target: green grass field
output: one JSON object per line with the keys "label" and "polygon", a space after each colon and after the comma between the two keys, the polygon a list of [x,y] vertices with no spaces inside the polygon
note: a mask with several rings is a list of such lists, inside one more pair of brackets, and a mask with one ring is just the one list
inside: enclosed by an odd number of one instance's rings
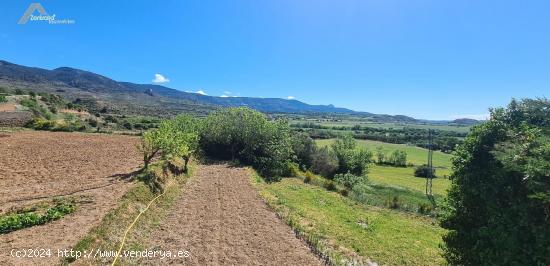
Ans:
{"label": "green grass field", "polygon": [[[415,165],[427,164],[428,152],[426,149],[414,146],[411,146],[403,144],[395,144],[376,141],[368,140],[357,140],[359,146],[365,147],[374,152],[380,146],[389,154],[395,150],[402,150],[407,152],[407,161]],[[451,155],[438,151],[434,151],[433,158],[433,163],[434,167],[439,168],[444,168],[451,169]],[[329,145],[334,142],[334,139],[325,139],[321,140],[315,140],[319,146],[325,146]]]}
{"label": "green grass field", "polygon": [[[386,184],[411,189],[416,191],[425,192],[425,179],[414,176],[414,167],[408,167],[404,168],[400,167],[382,166],[373,164],[369,169],[369,180],[376,183]],[[388,154],[396,150],[402,150],[407,152],[407,161],[415,165],[425,164],[428,156],[428,151],[423,148],[401,144],[394,144],[368,140],[358,140],[358,146],[366,147],[375,153],[377,147],[381,146]],[[433,180],[433,190],[434,194],[442,195],[446,195],[446,191],[450,185],[450,180],[443,177],[450,175],[452,171],[451,166],[451,155],[437,151],[435,151],[433,157],[433,163],[436,168],[436,175],[440,177]],[[316,141],[319,146],[327,146],[334,142],[334,139],[318,140]]]}
{"label": "green grass field", "polygon": [[303,234],[309,239],[314,239],[313,244],[326,253],[339,265],[347,264],[343,259],[351,260],[355,259],[364,260],[369,259],[381,265],[441,265],[444,261],[440,254],[439,246],[444,230],[439,227],[434,219],[424,216],[395,211],[357,203],[334,192],[330,192],[316,186],[305,184],[300,180],[295,178],[288,178],[276,183],[266,184],[256,179],[255,183],[264,198],[272,208],[282,216],[292,226]]}
{"label": "green grass field", "polygon": [[[396,186],[398,186],[425,193],[425,187],[426,179],[417,177],[414,176],[414,168],[410,167],[405,168],[385,166],[373,165],[369,169],[368,177],[370,181],[377,183],[381,183]],[[432,188],[433,193],[442,196],[447,195],[446,191],[449,187],[451,182],[448,178],[434,178]],[[436,175],[448,174],[451,172],[446,169],[436,169]]]}

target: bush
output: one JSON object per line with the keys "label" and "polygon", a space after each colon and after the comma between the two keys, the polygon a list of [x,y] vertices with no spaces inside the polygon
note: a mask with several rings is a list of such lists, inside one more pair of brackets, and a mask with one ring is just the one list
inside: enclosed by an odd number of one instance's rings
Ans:
{"label": "bush", "polygon": [[368,170],[368,164],[372,162],[372,158],[373,156],[371,152],[365,149],[357,149],[357,144],[355,139],[350,135],[345,135],[340,137],[333,143],[332,147],[338,160],[338,173],[350,173],[357,176],[361,176],[366,174]]}
{"label": "bush", "polygon": [[161,122],[158,128],[143,134],[141,138],[141,142],[138,147],[143,154],[144,168],[147,169],[151,161],[156,155],[160,155],[164,161],[168,161],[172,159],[182,159],[184,162],[183,172],[187,172],[187,168],[189,160],[192,154],[198,150],[198,121],[191,117],[184,115],[180,115],[174,119]]}
{"label": "bush", "polygon": [[315,175],[311,172],[310,171],[306,171],[304,179],[304,183],[310,183],[315,179]]}
{"label": "bush", "polygon": [[491,110],[491,119],[483,124],[473,127],[465,141],[456,151],[453,164],[452,182],[442,216],[441,225],[448,230],[444,238],[444,256],[450,265],[550,265],[549,249],[550,245],[550,173],[550,102],[546,99],[526,99],[519,102],[513,100],[506,109],[499,108]]}
{"label": "bush", "polygon": [[16,94],[14,95],[23,95],[26,93],[24,91],[20,89],[16,89],[14,93]]}
{"label": "bush", "polygon": [[0,103],[7,102],[7,100],[6,96],[2,95],[0,95]]}
{"label": "bush", "polygon": [[386,204],[389,207],[387,208],[396,209],[400,208],[400,201],[398,196],[392,196],[394,197],[389,197]]}
{"label": "bush", "polygon": [[419,205],[418,209],[418,213],[423,214],[429,214],[433,213],[434,209],[433,205],[424,203],[423,203]]}
{"label": "bush", "polygon": [[335,191],[337,190],[336,183],[335,185],[334,181],[330,180],[326,180],[323,185],[324,188],[330,191]]}
{"label": "bush", "polygon": [[[420,177],[427,178],[430,171],[430,169],[427,165],[423,164],[425,165],[418,166],[415,168],[414,175],[416,177]],[[435,173],[436,169],[432,167],[431,172],[431,176],[432,178],[436,178],[436,177]]]}
{"label": "bush", "polygon": [[324,147],[315,151],[315,155],[314,153],[313,160],[311,170],[315,173],[321,175],[326,178],[332,178],[338,170],[338,159],[334,153],[328,147]]}
{"label": "bush", "polygon": [[394,166],[401,167],[406,167],[407,165],[407,153],[404,151],[398,150],[394,150],[390,155],[388,159],[388,163]]}
{"label": "bush", "polygon": [[351,173],[348,173],[344,174],[339,174],[335,175],[334,180],[338,183],[344,186],[347,190],[352,190],[354,186],[361,183],[365,183],[367,181],[367,177],[365,176],[357,176]]}
{"label": "bush", "polygon": [[293,151],[295,156],[295,160],[299,165],[302,170],[308,169],[312,166],[313,162],[313,158],[316,150],[316,145],[314,141],[310,138],[309,134],[302,132],[297,132],[291,136],[291,142]]}
{"label": "bush", "polygon": [[268,121],[265,115],[259,112],[244,107],[223,109],[210,114],[204,121],[203,126],[200,132],[200,144],[206,155],[222,159],[238,160],[242,163],[250,165],[257,169],[260,174],[268,179],[272,179],[283,174],[288,171],[289,163],[292,158],[292,149],[290,135],[290,128],[287,122],[282,120],[272,121]]}

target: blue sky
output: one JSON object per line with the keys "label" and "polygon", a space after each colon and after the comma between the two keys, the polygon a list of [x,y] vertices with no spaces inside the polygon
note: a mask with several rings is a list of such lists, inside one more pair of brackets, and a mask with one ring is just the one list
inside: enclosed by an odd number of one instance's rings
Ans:
{"label": "blue sky", "polygon": [[425,119],[448,119],[467,116],[477,117],[485,115],[488,107],[506,105],[511,98],[550,96],[550,1],[512,1],[376,0],[338,0],[208,1],[75,1],[45,0],[39,1],[50,15],[55,14],[57,19],[74,19],[74,25],[51,25],[33,20],[22,26],[16,23],[32,1],[9,0],[0,2],[0,59],[24,65],[48,68],[67,66],[88,70],[122,81],[150,84],[158,73],[168,80],[163,85],[185,91],[201,91],[214,96],[292,97],[311,104],[328,104],[376,113],[403,114]]}

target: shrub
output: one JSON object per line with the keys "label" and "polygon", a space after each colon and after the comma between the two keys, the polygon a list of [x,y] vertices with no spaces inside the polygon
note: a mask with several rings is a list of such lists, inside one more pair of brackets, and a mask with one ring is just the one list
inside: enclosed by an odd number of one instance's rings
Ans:
{"label": "shrub", "polygon": [[332,178],[338,170],[338,159],[334,153],[328,147],[324,147],[317,150],[316,151],[313,157],[313,161],[311,169],[314,173],[319,174],[327,178]]}
{"label": "shrub", "polygon": [[351,173],[358,176],[361,176],[367,173],[368,168],[368,164],[372,162],[372,153],[365,149],[357,149],[357,144],[355,139],[351,135],[347,134],[339,137],[332,145],[332,149],[333,149],[338,160],[338,173]]}
{"label": "shrub", "polygon": [[404,151],[398,150],[394,150],[390,155],[388,159],[388,163],[395,166],[400,167],[406,167],[407,165],[407,153]]}
{"label": "shrub", "polygon": [[149,164],[156,155],[160,155],[165,161],[179,158],[183,159],[184,163],[183,171],[187,173],[187,167],[190,157],[198,148],[198,136],[197,131],[198,127],[197,122],[194,118],[187,116],[179,116],[174,119],[161,122],[158,128],[143,134],[141,138],[141,142],[138,147],[143,154],[144,168],[148,168]]}
{"label": "shrub", "polygon": [[200,144],[206,155],[222,159],[238,160],[242,163],[250,165],[257,169],[260,174],[268,179],[274,177],[283,175],[288,169],[289,163],[292,158],[292,149],[290,135],[290,128],[287,122],[282,120],[272,121],[268,121],[265,115],[259,112],[244,107],[223,109],[210,114],[204,121],[200,133]]}
{"label": "shrub", "polygon": [[550,245],[550,180],[549,176],[550,148],[550,102],[546,99],[527,99],[520,101],[512,101],[506,109],[500,108],[491,110],[491,119],[483,124],[473,127],[465,141],[456,151],[453,164],[452,182],[442,216],[441,225],[448,230],[444,238],[444,255],[450,265],[550,265],[549,249]]}
{"label": "shrub", "polygon": [[33,119],[27,126],[37,130],[51,130],[56,127],[56,122],[52,120],[48,120],[40,117],[37,117]]}
{"label": "shrub", "polygon": [[132,130],[133,129],[133,125],[128,121],[124,121],[124,123],[122,125],[124,128],[128,130]]}
{"label": "shrub", "polygon": [[315,152],[316,150],[316,144],[307,133],[301,132],[297,132],[291,136],[291,142],[293,151],[295,156],[295,160],[299,165],[302,170],[308,169],[312,166]]}
{"label": "shrub", "polygon": [[7,100],[6,96],[2,95],[0,95],[0,103],[7,102]]}
{"label": "shrub", "polygon": [[324,188],[330,191],[335,191],[337,190],[336,183],[335,185],[334,181],[330,180],[326,180],[323,185]]}
{"label": "shrub", "polygon": [[338,192],[343,196],[346,197],[349,195],[349,191],[347,189],[343,189]]}
{"label": "shrub", "polygon": [[24,91],[20,89],[16,89],[14,93],[16,94],[14,95],[23,95],[26,93]]}
{"label": "shrub", "polygon": [[87,120],[88,124],[92,127],[97,127],[98,125],[98,121],[95,119],[90,118],[88,119]]}
{"label": "shrub", "polygon": [[419,205],[418,209],[418,213],[423,214],[431,214],[434,210],[433,206],[434,205],[423,203]]}
{"label": "shrub", "polygon": [[315,179],[315,175],[311,172],[310,171],[306,171],[304,179],[304,183],[310,183]]}
{"label": "shrub", "polygon": [[389,197],[386,203],[387,206],[392,209],[397,209],[399,208],[401,204],[400,205],[400,200],[398,196],[396,195],[392,197]]}
{"label": "shrub", "polygon": [[344,174],[339,174],[335,175],[334,180],[338,183],[344,186],[347,190],[352,190],[354,186],[361,183],[365,183],[367,181],[367,177],[365,176],[357,176],[351,173],[348,173]]}
{"label": "shrub", "polygon": [[382,146],[378,146],[376,149],[376,153],[377,163],[380,164],[384,164],[386,161],[386,152],[384,151]]}
{"label": "shrub", "polygon": [[[417,177],[422,177],[427,178],[430,171],[430,168],[426,165],[425,164],[423,165],[417,166],[414,171],[414,176]],[[436,177],[435,173],[436,169],[432,167],[431,172],[431,176],[432,178],[436,178]]]}

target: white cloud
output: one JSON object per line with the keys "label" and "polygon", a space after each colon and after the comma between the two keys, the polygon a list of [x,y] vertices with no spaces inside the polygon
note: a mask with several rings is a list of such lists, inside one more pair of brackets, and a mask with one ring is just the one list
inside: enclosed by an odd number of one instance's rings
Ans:
{"label": "white cloud", "polygon": [[158,74],[158,73],[154,75],[156,77],[151,81],[154,83],[166,83],[170,81],[169,79],[165,77],[161,74]]}
{"label": "white cloud", "polygon": [[208,95],[202,90],[200,90],[196,92],[197,94],[206,95]]}
{"label": "white cloud", "polygon": [[296,98],[293,96],[289,96],[288,95],[287,99],[291,100]]}
{"label": "white cloud", "polygon": [[453,115],[450,117],[453,119],[458,119],[465,118],[479,120],[487,120],[490,118],[490,114],[489,113],[486,113],[482,114],[471,114]]}
{"label": "white cloud", "polygon": [[225,98],[230,96],[223,94],[225,95],[221,95],[220,97]]}

